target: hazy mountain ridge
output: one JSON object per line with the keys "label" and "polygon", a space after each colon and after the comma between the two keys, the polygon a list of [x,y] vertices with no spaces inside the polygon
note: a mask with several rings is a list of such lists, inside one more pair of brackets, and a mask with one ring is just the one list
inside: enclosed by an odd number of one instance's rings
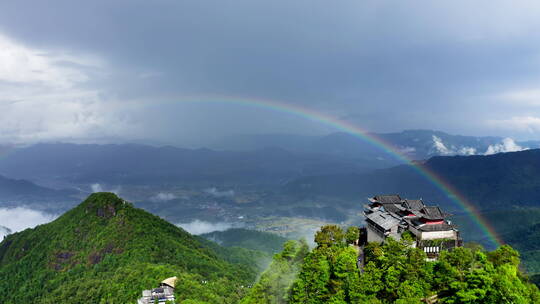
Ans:
{"label": "hazy mountain ridge", "polygon": [[27,180],[19,179],[13,179],[0,175],[0,200],[7,201],[19,201],[36,200],[47,201],[67,199],[74,195],[78,194],[79,192],[75,190],[66,189],[58,190],[40,186]]}
{"label": "hazy mountain ridge", "polygon": [[[513,206],[540,206],[540,170],[540,148],[523,151],[482,156],[439,156],[431,158],[425,162],[421,166],[433,171],[455,187],[480,209],[501,208],[509,208]],[[427,196],[440,203],[449,203],[449,199],[425,177],[419,174],[412,166],[402,165],[393,168],[376,170],[372,172],[361,174],[344,174],[308,177],[299,179],[288,184],[284,189],[290,194],[316,194],[332,196],[364,197],[372,193],[402,193],[406,196],[415,197]]]}
{"label": "hazy mountain ridge", "polygon": [[[12,149],[9,154],[0,159],[0,173],[12,178],[26,179],[57,188],[79,183],[99,183],[120,184],[157,183],[169,181],[194,182],[219,182],[225,180],[242,183],[264,183],[277,184],[304,176],[330,174],[355,173],[396,166],[401,162],[373,144],[347,133],[333,133],[325,136],[312,136],[273,134],[231,137],[225,142],[213,146],[227,150],[186,149],[169,146],[158,147],[138,144],[78,144],[58,143],[40,144]],[[452,135],[443,132],[427,130],[410,130],[397,133],[374,134],[411,159],[426,159],[434,156],[484,154],[521,150],[538,146],[538,142],[530,141],[524,144],[500,137],[479,137]]]}
{"label": "hazy mountain ridge", "polygon": [[215,151],[207,149],[183,149],[169,146],[157,147],[130,144],[114,145],[43,144],[39,144],[20,149],[0,160],[0,172],[11,177],[42,181],[50,183],[93,183],[97,182],[116,183],[133,183],[194,182],[203,182],[222,181],[258,183],[276,183],[302,176],[325,173],[363,171],[367,170],[363,163],[315,154],[298,154],[278,148],[269,148],[253,151]]}
{"label": "hazy mountain ridge", "polygon": [[[474,136],[452,135],[445,132],[430,130],[405,130],[401,132],[389,133],[369,133],[375,137],[381,139],[409,157],[418,160],[441,155],[468,155],[504,152],[514,149],[536,148],[540,147],[540,141],[510,141],[506,138],[495,136]],[[231,150],[254,150],[271,146],[278,147],[291,151],[304,152],[308,151],[348,158],[362,157],[366,159],[385,159],[388,164],[396,164],[396,161],[391,158],[380,149],[349,133],[333,133],[328,135],[318,136],[307,136],[283,134],[241,135],[228,137],[222,142],[214,144],[213,147]]]}

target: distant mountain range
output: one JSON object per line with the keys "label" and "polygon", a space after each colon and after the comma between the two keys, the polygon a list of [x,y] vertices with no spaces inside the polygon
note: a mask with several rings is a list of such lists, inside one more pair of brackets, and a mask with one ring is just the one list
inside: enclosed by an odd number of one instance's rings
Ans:
{"label": "distant mountain range", "polygon": [[[0,160],[0,173],[11,178],[24,179],[55,188],[70,186],[74,184],[104,183],[115,184],[196,183],[206,182],[215,183],[283,184],[292,180],[308,176],[319,175],[365,173],[374,169],[380,169],[400,165],[399,161],[377,147],[348,133],[335,133],[325,136],[275,135],[260,135],[232,137],[214,147],[222,150],[198,149],[186,149],[169,146],[159,147],[137,144],[74,144],[60,143],[40,144],[14,149]],[[426,130],[411,130],[398,133],[373,134],[410,158],[422,160],[435,156],[485,154],[514,151],[538,147],[540,142],[517,142],[499,137],[478,137],[451,135],[442,132]]]}
{"label": "distant mountain range", "polygon": [[15,150],[0,160],[0,173],[11,178],[27,179],[45,185],[101,182],[115,184],[136,184],[213,182],[244,183],[266,183],[279,184],[303,176],[337,173],[366,171],[383,164],[373,164],[362,160],[346,159],[314,153],[298,153],[279,148],[268,148],[252,151],[215,151],[207,149],[183,149],[170,146],[158,147],[132,144],[110,145],[87,145],[58,143],[56,144],[39,144]]}
{"label": "distant mountain range", "polygon": [[[407,130],[396,133],[370,133],[370,135],[380,139],[387,143],[396,150],[407,155],[412,159],[421,160],[434,156],[463,155],[478,155],[517,151],[528,148],[540,148],[540,141],[516,142],[508,138],[489,136],[481,136],[483,137],[454,135],[439,131],[429,130]],[[230,150],[254,150],[266,147],[278,147],[289,151],[306,152],[331,155],[348,158],[357,158],[361,155],[365,158],[373,160],[378,159],[387,159],[391,161],[390,157],[378,148],[373,146],[351,134],[345,133],[334,133],[324,136],[307,136],[284,134],[242,135],[229,137],[220,142],[213,145],[214,148]]]}
{"label": "distant mountain range", "polygon": [[[422,164],[425,168],[435,172],[463,194],[480,209],[507,208],[514,206],[540,206],[540,149],[532,149],[523,151],[482,156],[440,156],[431,158]],[[413,167],[406,165],[377,170],[368,173],[324,175],[301,178],[286,185],[284,191],[292,195],[319,195],[349,197],[353,198],[366,197],[375,193],[399,193],[411,198],[424,197],[441,204],[448,204],[449,208],[457,208],[444,193],[433,185],[426,177],[419,174]]]}

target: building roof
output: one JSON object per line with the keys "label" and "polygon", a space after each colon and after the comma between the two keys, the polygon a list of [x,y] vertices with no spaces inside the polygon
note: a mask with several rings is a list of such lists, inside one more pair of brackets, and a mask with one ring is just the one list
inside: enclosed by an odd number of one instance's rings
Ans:
{"label": "building roof", "polygon": [[164,284],[169,286],[173,288],[175,287],[176,281],[179,279],[175,276],[173,277],[171,277],[166,279],[161,282],[161,284]]}
{"label": "building roof", "polygon": [[400,221],[400,219],[388,213],[384,212],[378,210],[366,216],[367,220],[369,220],[380,227],[385,230],[388,230],[397,225],[399,225]]}
{"label": "building roof", "polygon": [[422,222],[418,219],[404,219],[408,224],[410,226],[414,227],[419,230],[422,231],[428,232],[433,231],[440,231],[457,230],[457,226],[446,223],[438,224],[427,224],[423,222]]}
{"label": "building roof", "polygon": [[405,199],[404,204],[405,208],[412,211],[418,211],[424,208],[425,206],[422,200],[421,199],[415,200]]}
{"label": "building roof", "polygon": [[418,228],[419,230],[427,232],[434,231],[442,231],[455,230],[456,227],[455,226],[444,223],[442,224],[438,224],[428,225],[426,224],[419,227]]}
{"label": "building roof", "polygon": [[398,195],[378,195],[374,197],[376,201],[382,204],[401,204],[402,200],[400,196]]}
{"label": "building roof", "polygon": [[440,219],[444,219],[446,216],[447,215],[443,213],[438,206],[424,206],[421,211],[422,213],[422,217],[432,220]]}
{"label": "building roof", "polygon": [[400,205],[392,203],[385,203],[384,205],[383,203],[383,208],[388,212],[397,213],[401,211],[404,211],[404,208]]}

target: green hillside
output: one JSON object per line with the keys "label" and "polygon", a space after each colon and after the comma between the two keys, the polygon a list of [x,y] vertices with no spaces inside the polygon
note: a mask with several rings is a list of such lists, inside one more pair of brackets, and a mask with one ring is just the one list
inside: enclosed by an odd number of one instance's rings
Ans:
{"label": "green hillside", "polygon": [[[519,251],[522,263],[521,268],[531,275],[540,273],[540,208],[513,208],[506,210],[497,210],[481,213],[485,218],[492,219],[501,219],[491,221],[491,225],[503,241]],[[468,215],[452,216],[452,221],[459,226],[462,234],[467,240],[482,243],[486,243],[486,237],[484,233],[478,229],[470,219]]]}
{"label": "green hillside", "polygon": [[242,304],[267,304],[286,303],[311,304],[334,303],[344,304],[349,303],[392,303],[409,304],[436,303],[485,303],[540,303],[540,292],[518,268],[520,262],[519,253],[507,245],[490,252],[485,251],[480,248],[458,248],[450,252],[444,250],[437,261],[426,261],[426,254],[420,249],[411,247],[409,240],[396,241],[390,238],[384,244],[370,243],[364,248],[365,265],[360,272],[357,262],[359,248],[349,245],[350,239],[339,226],[324,226],[316,235],[317,247],[307,254],[300,244],[286,243],[282,254],[276,255],[270,268],[262,275],[260,280],[243,300]]}
{"label": "green hillside", "polygon": [[266,232],[259,231],[240,228],[234,228],[223,231],[218,231],[207,233],[200,236],[226,247],[238,247],[265,252],[267,253],[274,254],[280,252],[287,239],[278,235]]}
{"label": "green hillside", "polygon": [[256,262],[260,254],[248,250],[236,248],[224,248],[203,239],[194,236],[156,216],[134,207],[112,193],[97,193],[91,195],[81,204],[50,223],[10,235],[0,245],[0,303],[134,303],[144,289],[155,287],[165,277],[178,276],[179,280],[176,290],[177,298],[181,300],[190,299],[214,303],[234,303],[245,294],[243,286],[253,282],[257,273]]}

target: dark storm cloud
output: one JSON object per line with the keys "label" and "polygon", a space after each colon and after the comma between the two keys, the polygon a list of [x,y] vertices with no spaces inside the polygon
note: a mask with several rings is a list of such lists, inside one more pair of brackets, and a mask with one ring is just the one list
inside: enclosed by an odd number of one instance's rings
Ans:
{"label": "dark storm cloud", "polygon": [[[11,121],[8,129],[26,139],[54,137],[145,136],[170,140],[188,137],[197,129],[197,136],[220,133],[290,131],[309,133],[330,131],[325,128],[272,113],[241,109],[237,107],[221,108],[214,114],[210,106],[167,105],[148,110],[149,104],[173,100],[185,96],[238,96],[251,98],[274,99],[305,106],[342,117],[373,131],[387,131],[408,128],[435,128],[467,134],[495,133],[524,136],[537,127],[528,125],[540,114],[539,106],[526,99],[520,108],[516,106],[517,99],[505,98],[536,89],[539,74],[540,28],[540,7],[533,2],[510,3],[506,1],[453,2],[391,1],[245,1],[19,1],[0,3],[0,34],[30,50],[39,50],[46,63],[37,67],[55,67],[59,72],[42,81],[43,93],[52,113],[61,108],[72,123],[65,126],[51,126],[44,117],[41,126],[21,128]],[[50,82],[67,74],[79,73],[80,80],[61,86]],[[12,88],[11,101],[29,97]],[[34,77],[26,75],[23,82],[28,87],[36,86]],[[65,104],[76,103],[66,111]],[[77,131],[64,132],[67,127]]]}

